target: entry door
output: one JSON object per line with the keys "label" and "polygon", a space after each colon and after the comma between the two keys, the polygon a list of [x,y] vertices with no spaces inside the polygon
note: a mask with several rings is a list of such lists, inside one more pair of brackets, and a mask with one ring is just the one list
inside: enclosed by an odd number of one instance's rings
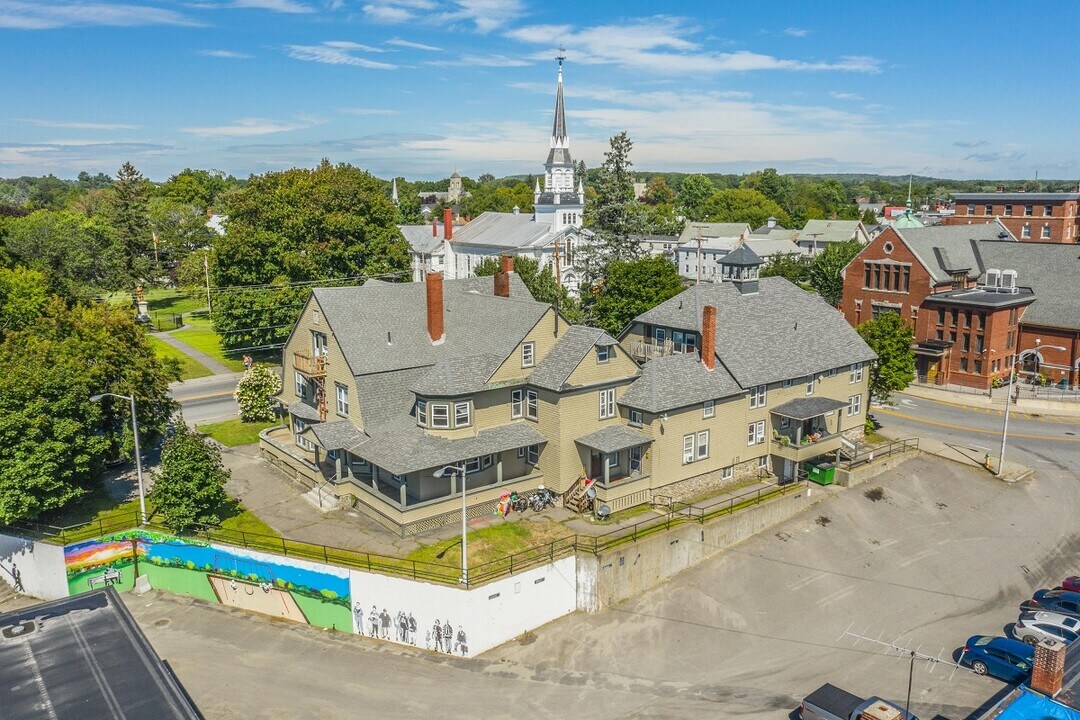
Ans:
{"label": "entry door", "polygon": [[590,473],[590,478],[596,480],[602,480],[603,476],[603,454],[598,452],[599,451],[591,450]]}
{"label": "entry door", "polygon": [[933,360],[929,362],[926,375],[927,383],[933,384],[935,382],[939,368],[939,360]]}

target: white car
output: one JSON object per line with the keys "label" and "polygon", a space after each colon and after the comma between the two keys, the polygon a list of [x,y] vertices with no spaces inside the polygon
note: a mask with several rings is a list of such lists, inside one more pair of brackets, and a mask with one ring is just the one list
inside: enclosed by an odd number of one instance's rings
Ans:
{"label": "white car", "polygon": [[1043,639],[1051,639],[1070,643],[1080,635],[1080,619],[1052,612],[1041,611],[1021,614],[1011,632],[1015,638],[1031,645],[1035,645]]}

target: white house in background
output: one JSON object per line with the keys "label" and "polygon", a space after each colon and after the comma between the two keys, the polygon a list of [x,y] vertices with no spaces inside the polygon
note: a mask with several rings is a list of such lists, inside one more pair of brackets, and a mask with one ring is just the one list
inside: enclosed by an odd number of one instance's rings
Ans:
{"label": "white house in background", "polygon": [[205,224],[206,227],[220,236],[224,236],[226,232],[224,225],[228,218],[226,215],[216,214],[211,214]]}
{"label": "white house in background", "polygon": [[796,241],[807,253],[812,255],[822,251],[829,243],[842,242],[854,239],[865,245],[871,240],[870,235],[860,220],[815,220],[808,220],[802,231],[798,232]]}
{"label": "white house in background", "polygon": [[743,239],[751,234],[751,229],[747,223],[722,223],[700,222],[688,222],[679,237],[678,241],[679,245],[694,241],[699,237],[703,239],[714,238],[732,238]]}
{"label": "white house in background", "polygon": [[422,278],[429,272],[442,270],[446,279],[471,278],[476,267],[487,258],[496,258],[506,253],[535,258],[541,267],[557,273],[560,282],[573,296],[578,293],[584,268],[581,246],[592,241],[594,234],[582,228],[585,197],[583,184],[580,180],[575,184],[575,168],[566,127],[561,58],[559,62],[556,102],[548,155],[544,164],[545,172],[543,189],[538,179],[534,192],[534,213],[530,215],[515,211],[510,213],[486,212],[469,222],[455,226],[451,213],[444,211],[443,224],[435,226],[436,236],[432,236],[432,225],[399,226],[411,249],[414,280]]}
{"label": "white house in background", "polygon": [[788,254],[802,256],[808,253],[789,237],[758,236],[752,235],[742,243],[757,255],[766,264],[775,255],[784,255]]}
{"label": "white house in background", "polygon": [[700,280],[705,281],[711,281],[718,280],[721,270],[721,260],[738,246],[743,240],[738,237],[709,237],[702,239],[699,244],[698,239],[679,245],[676,249],[674,258],[679,273],[682,277],[693,280],[698,280],[700,264]]}
{"label": "white house in background", "polygon": [[679,237],[671,235],[633,235],[628,238],[637,241],[643,253],[651,257],[662,256],[673,257],[679,242]]}

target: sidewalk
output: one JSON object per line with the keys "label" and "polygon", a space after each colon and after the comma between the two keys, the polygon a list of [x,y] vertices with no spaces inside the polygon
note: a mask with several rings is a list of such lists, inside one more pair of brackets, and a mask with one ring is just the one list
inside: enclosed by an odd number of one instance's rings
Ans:
{"label": "sidewalk", "polygon": [[[912,384],[899,393],[945,403],[983,410],[990,409],[1004,411],[1006,402],[1004,388],[995,390],[992,398],[984,394],[965,393]],[[1045,400],[1032,398],[1028,389],[1022,385],[1019,399],[1010,402],[1011,412],[1064,417],[1080,418],[1080,401],[1076,402]]]}
{"label": "sidewalk", "polygon": [[[988,452],[986,448],[977,446],[968,446],[956,443],[948,443],[932,437],[917,436],[919,443],[919,451],[979,469],[991,476],[996,469],[998,457],[996,451],[989,452],[991,470],[987,470],[984,464]],[[1000,479],[1006,482],[1013,483],[1029,478],[1033,474],[1034,470],[1024,465],[1006,459],[1004,476]],[[896,432],[882,427],[878,433],[891,439],[898,439],[912,437],[911,432]]]}
{"label": "sidewalk", "polygon": [[152,335],[201,364],[215,375],[231,374],[235,372],[208,355],[202,352],[197,350],[173,337],[169,333],[161,332],[154,332]]}

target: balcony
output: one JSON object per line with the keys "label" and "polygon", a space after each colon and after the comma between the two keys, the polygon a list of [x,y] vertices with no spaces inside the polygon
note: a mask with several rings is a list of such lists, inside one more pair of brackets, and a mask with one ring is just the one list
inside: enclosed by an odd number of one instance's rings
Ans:
{"label": "balcony", "polygon": [[842,411],[846,403],[826,397],[807,397],[793,400],[773,409],[773,435],[771,443],[772,452],[785,459],[801,462],[822,455],[836,452],[842,443],[841,426]]}
{"label": "balcony", "polygon": [[821,431],[808,434],[797,439],[786,431],[777,430],[772,439],[771,452],[781,457],[798,462],[805,461],[821,455],[834,453],[840,448],[842,438],[840,434]]}
{"label": "balcony", "polygon": [[299,351],[294,351],[294,370],[310,377],[322,377],[326,375],[325,362],[325,355],[312,356],[306,353]]}

